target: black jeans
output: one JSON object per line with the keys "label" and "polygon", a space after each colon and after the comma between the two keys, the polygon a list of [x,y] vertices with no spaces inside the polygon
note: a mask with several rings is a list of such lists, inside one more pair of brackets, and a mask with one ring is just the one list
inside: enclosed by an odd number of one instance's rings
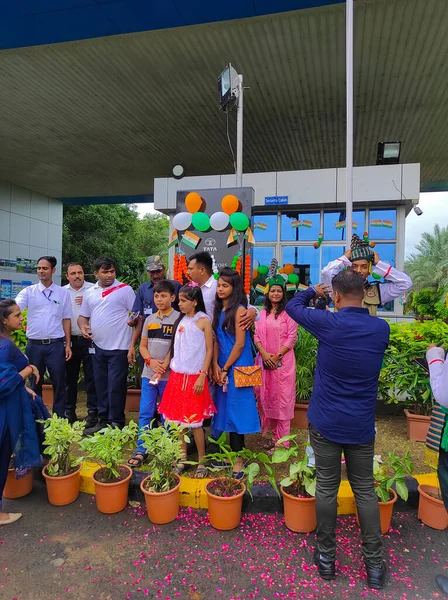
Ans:
{"label": "black jeans", "polygon": [[11,458],[12,450],[10,432],[7,423],[4,422],[3,431],[0,437],[0,512],[2,509],[2,499],[3,493],[7,478],[9,466]]}
{"label": "black jeans", "polygon": [[76,412],[78,385],[78,380],[81,364],[83,364],[84,378],[87,396],[87,409],[89,413],[97,413],[98,405],[94,381],[92,355],[88,353],[92,342],[81,336],[72,336],[71,340],[72,358],[66,364],[66,387],[67,395],[66,412],[73,414]]}
{"label": "black jeans", "polygon": [[374,489],[373,471],[374,441],[358,444],[340,444],[332,442],[326,439],[310,424],[309,429],[311,445],[315,455],[317,477],[316,496],[317,530],[317,544],[319,552],[334,561],[336,554],[336,537],[335,533],[337,514],[337,495],[341,478],[341,452],[344,451],[348,478],[355,497],[362,534],[362,549],[365,563],[369,566],[374,567],[381,566],[383,560],[378,498]]}
{"label": "black jeans", "polygon": [[93,356],[94,374],[96,391],[98,400],[98,415],[102,420],[124,426],[125,422],[125,408],[127,389],[127,379],[128,367],[127,350],[104,350],[95,345],[95,353]]}
{"label": "black jeans", "polygon": [[65,370],[66,366],[65,349],[63,341],[59,341],[49,344],[41,344],[28,340],[26,354],[30,363],[36,366],[40,374],[39,384],[36,384],[33,376],[32,390],[42,397],[42,386],[46,369],[48,369],[54,392],[53,413],[55,413],[60,417],[65,417],[66,399]]}

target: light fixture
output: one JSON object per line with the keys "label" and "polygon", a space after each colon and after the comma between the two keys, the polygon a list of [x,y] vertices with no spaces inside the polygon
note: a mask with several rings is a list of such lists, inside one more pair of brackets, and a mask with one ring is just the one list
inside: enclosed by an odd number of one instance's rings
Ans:
{"label": "light fixture", "polygon": [[378,142],[377,159],[376,164],[380,165],[399,164],[400,160],[401,146],[401,142],[397,141],[397,142]]}
{"label": "light fixture", "polygon": [[421,216],[423,213],[422,209],[417,205],[416,204],[413,208],[414,211],[417,216]]}
{"label": "light fixture", "polygon": [[185,168],[180,164],[176,164],[172,169],[172,174],[175,179],[180,179],[184,177],[185,173]]}
{"label": "light fixture", "polygon": [[218,97],[220,109],[227,113],[236,103],[239,97],[238,84],[238,74],[234,67],[229,63],[218,77]]}

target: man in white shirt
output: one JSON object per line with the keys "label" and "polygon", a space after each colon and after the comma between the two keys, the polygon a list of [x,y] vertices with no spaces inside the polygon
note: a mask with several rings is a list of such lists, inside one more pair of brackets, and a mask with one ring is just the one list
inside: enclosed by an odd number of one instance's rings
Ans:
{"label": "man in white shirt", "polygon": [[92,352],[92,342],[83,337],[77,322],[80,312],[83,296],[94,284],[85,281],[83,266],[76,262],[68,263],[66,277],[70,284],[63,287],[68,291],[72,303],[71,337],[72,358],[66,363],[66,389],[67,393],[66,416],[70,423],[74,423],[77,419],[76,411],[79,373],[82,363],[83,369],[85,386],[87,397],[87,408],[86,429],[95,426],[97,421],[98,406],[93,373]]}
{"label": "man in white shirt", "polygon": [[135,299],[135,294],[129,285],[116,280],[116,264],[110,257],[99,257],[94,264],[94,274],[98,281],[83,297],[78,324],[82,334],[87,340],[93,340],[93,361],[95,385],[98,401],[98,422],[94,427],[85,430],[85,434],[89,435],[103,428],[108,424],[122,428],[126,422],[124,412],[126,400],[128,365],[128,353],[131,345],[132,331],[128,325],[129,314]]}
{"label": "man in white shirt", "polygon": [[20,291],[15,300],[22,310],[28,309],[27,322],[27,343],[26,354],[30,362],[38,368],[40,376],[39,383],[33,381],[32,388],[38,395],[42,395],[42,387],[45,371],[49,372],[54,392],[53,412],[61,417],[65,417],[66,401],[65,368],[72,355],[70,344],[71,319],[72,313],[70,298],[67,290],[53,283],[52,277],[56,271],[56,258],[52,256],[44,256],[38,259],[37,268],[38,284],[29,286]]}

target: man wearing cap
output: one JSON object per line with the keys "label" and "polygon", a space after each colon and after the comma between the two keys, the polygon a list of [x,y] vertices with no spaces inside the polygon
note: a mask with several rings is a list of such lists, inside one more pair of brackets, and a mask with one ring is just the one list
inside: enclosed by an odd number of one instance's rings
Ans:
{"label": "man wearing cap", "polygon": [[[365,293],[363,307],[369,310],[370,315],[376,316],[379,307],[399,297],[412,287],[412,281],[408,275],[399,271],[385,262],[380,260],[378,253],[374,252],[368,242],[360,239],[358,235],[354,234],[351,241],[351,247],[339,258],[329,263],[322,271],[322,281],[326,286],[331,287],[332,279],[342,270],[349,268],[361,274],[364,281]],[[386,281],[380,284],[376,282],[372,283],[368,281],[368,276],[375,274]]]}
{"label": "man wearing cap", "polygon": [[[133,335],[128,357],[129,361],[134,364],[136,359],[134,347],[141,335],[143,324],[146,318],[157,311],[154,301],[154,285],[166,278],[166,269],[162,259],[159,255],[152,255],[147,258],[146,265],[146,270],[150,281],[146,282],[139,286],[134,304],[132,310],[133,314],[133,319],[128,322],[128,325],[134,327]],[[175,300],[172,305],[173,310],[178,311],[178,294],[181,284],[176,281],[170,280],[174,287],[175,293]]]}

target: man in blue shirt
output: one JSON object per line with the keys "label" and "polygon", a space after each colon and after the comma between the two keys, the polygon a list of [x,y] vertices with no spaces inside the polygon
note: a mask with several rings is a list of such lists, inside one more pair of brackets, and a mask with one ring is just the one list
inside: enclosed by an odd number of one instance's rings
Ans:
{"label": "man in blue shirt", "polygon": [[377,399],[378,381],[384,354],[389,342],[389,326],[386,321],[370,316],[368,310],[362,307],[364,296],[364,285],[361,275],[351,270],[341,272],[332,279],[334,302],[337,312],[308,309],[309,301],[328,290],[320,286],[298,293],[286,306],[286,313],[319,340],[314,386],[308,413],[310,439],[315,456],[317,476],[316,499],[317,525],[317,544],[315,558],[321,577],[333,580],[335,576],[337,496],[341,475],[341,452],[344,451],[348,477],[355,497],[362,533],[362,546],[369,587],[380,589],[385,585],[386,567],[383,560],[378,501],[374,488],[373,469],[375,426],[375,408]]}

